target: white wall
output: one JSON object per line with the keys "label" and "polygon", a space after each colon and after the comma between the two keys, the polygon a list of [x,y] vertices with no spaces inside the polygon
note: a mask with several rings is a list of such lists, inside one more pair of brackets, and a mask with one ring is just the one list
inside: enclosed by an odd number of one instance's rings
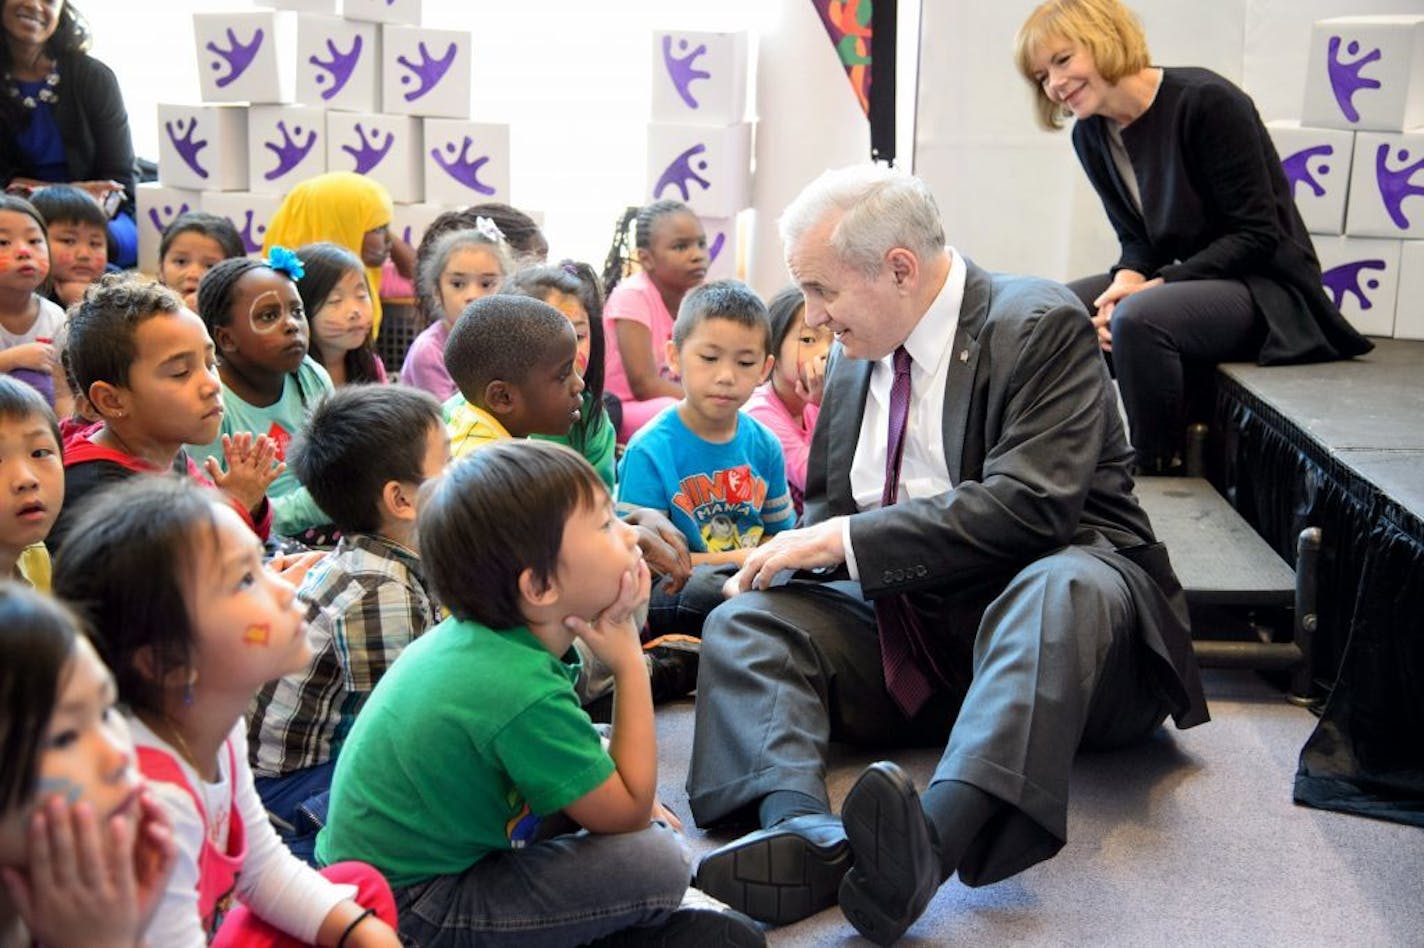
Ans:
{"label": "white wall", "polygon": [[[924,4],[914,169],[931,184],[943,208],[950,240],[984,267],[1069,279],[1104,270],[1117,259],[1117,242],[1072,150],[1068,132],[1046,133],[1035,124],[1030,91],[1013,66],[1013,41],[1018,28],[1037,0],[999,0],[995,3],[930,0]],[[1139,0],[1131,5],[1141,16],[1155,64],[1207,66],[1241,85],[1254,98],[1263,119],[1299,117],[1311,22],[1324,17],[1368,13],[1424,12],[1422,0]]]}

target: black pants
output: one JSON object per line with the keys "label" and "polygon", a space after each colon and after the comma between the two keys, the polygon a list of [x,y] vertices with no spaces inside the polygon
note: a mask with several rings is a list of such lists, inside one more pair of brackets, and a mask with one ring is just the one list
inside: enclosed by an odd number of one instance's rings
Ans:
{"label": "black pants", "polygon": [[[1130,440],[1137,454],[1138,467],[1148,472],[1165,469],[1182,456],[1187,424],[1188,380],[1195,370],[1209,370],[1221,361],[1255,361],[1264,337],[1265,321],[1258,315],[1245,284],[1235,280],[1199,280],[1166,284],[1125,297],[1114,309],[1110,324],[1112,347],[1110,361],[1126,409]],[[1106,274],[1074,280],[1069,286],[1092,314],[1095,310],[1092,301],[1108,287],[1112,279]]]}

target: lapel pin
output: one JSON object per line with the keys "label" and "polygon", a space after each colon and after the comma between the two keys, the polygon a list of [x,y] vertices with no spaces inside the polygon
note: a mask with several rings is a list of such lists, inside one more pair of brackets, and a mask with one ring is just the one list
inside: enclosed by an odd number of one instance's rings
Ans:
{"label": "lapel pin", "polygon": [[962,350],[959,355],[959,360],[963,363],[968,361],[969,354],[968,350]]}

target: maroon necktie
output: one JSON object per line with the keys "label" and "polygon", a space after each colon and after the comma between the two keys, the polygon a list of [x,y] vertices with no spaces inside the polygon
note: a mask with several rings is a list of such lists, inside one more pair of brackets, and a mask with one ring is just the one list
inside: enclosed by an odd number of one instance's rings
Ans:
{"label": "maroon necktie", "polygon": [[[914,717],[932,693],[932,685],[920,663],[927,660],[922,647],[923,638],[916,613],[904,594],[882,596],[874,601],[886,688],[907,719]],[[894,377],[890,391],[889,422],[885,483],[882,499],[882,507],[896,503],[909,412],[912,358],[903,346],[896,349],[893,359]]]}

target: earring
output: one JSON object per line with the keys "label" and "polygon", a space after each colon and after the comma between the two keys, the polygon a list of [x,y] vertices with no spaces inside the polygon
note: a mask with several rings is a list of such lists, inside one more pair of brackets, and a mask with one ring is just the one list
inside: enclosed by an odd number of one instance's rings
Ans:
{"label": "earring", "polygon": [[192,671],[188,679],[185,683],[183,694],[183,704],[190,707],[194,704],[195,698],[195,693],[194,686],[198,676],[196,671]]}

